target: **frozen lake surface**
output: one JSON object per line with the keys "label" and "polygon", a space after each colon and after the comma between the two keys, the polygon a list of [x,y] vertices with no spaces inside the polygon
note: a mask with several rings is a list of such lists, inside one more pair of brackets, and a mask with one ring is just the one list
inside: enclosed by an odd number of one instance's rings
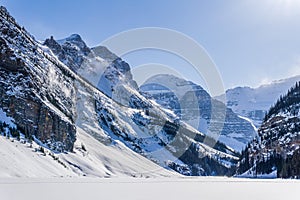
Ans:
{"label": "frozen lake surface", "polygon": [[270,180],[244,179],[234,178],[212,177],[196,177],[194,178],[151,178],[147,179],[133,178],[76,178],[31,179],[21,178],[14,178],[0,179],[0,192],[1,200],[18,200],[16,199],[30,200],[41,199],[45,200],[66,199],[75,200],[79,199],[83,200],[104,199],[139,200],[168,199],[172,200],[177,199],[203,199],[207,200],[214,199],[228,199],[233,200],[237,199],[246,200],[273,199],[271,200],[294,199],[299,199],[300,180],[288,180],[274,179]]}

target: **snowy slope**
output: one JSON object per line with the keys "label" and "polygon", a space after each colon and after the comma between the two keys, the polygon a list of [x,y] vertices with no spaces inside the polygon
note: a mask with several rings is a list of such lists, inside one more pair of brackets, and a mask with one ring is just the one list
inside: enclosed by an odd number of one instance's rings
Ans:
{"label": "snowy slope", "polygon": [[[0,178],[9,177],[34,177],[38,178],[61,177],[78,177],[82,176],[93,177],[124,177],[128,176],[135,177],[157,177],[162,176],[166,177],[173,176],[179,176],[179,174],[163,168],[142,156],[134,152],[119,141],[115,141],[111,145],[106,145],[93,137],[78,127],[77,130],[77,139],[75,143],[73,152],[65,153],[55,153],[49,150],[38,140],[31,142],[22,135],[19,139],[14,138],[3,132],[0,133]],[[0,108],[0,122],[4,122],[12,127],[16,127],[12,119],[9,117]]]}
{"label": "snowy slope", "polygon": [[[52,157],[54,161],[58,159],[75,174],[90,176],[130,175],[143,173],[146,177],[149,171],[155,171],[155,167],[175,170],[186,175],[233,175],[237,158],[234,151],[224,145],[217,143],[215,150],[204,143],[205,136],[191,126],[177,119],[175,115],[140,94],[131,74],[129,65],[118,57],[110,63],[109,60],[114,57],[104,48],[87,48],[79,35],[73,35],[67,39],[57,42],[50,38],[48,47],[36,41],[25,29],[18,25],[5,9],[1,7],[1,23],[2,21],[0,44],[5,51],[1,51],[0,74],[1,109],[9,116],[13,118],[19,132],[25,135],[29,141],[31,137],[47,151],[46,158],[49,151],[62,152]],[[65,171],[57,171],[57,166],[49,164],[47,176],[52,174],[56,176],[63,174],[68,175]],[[92,146],[84,145],[89,152],[90,157],[85,155],[81,142]],[[15,164],[17,170],[22,167],[20,161],[16,159]],[[96,70],[94,80],[90,78],[89,73],[93,74]],[[44,158],[37,158],[45,160],[45,164],[36,164],[42,167],[48,163]],[[98,66],[102,75],[97,79]],[[23,156],[32,156],[26,150]],[[28,168],[37,161],[33,158],[31,163]],[[3,163],[3,168],[10,168]],[[17,172],[9,173],[10,177]],[[102,77],[105,82],[100,82]],[[25,169],[24,174],[29,174]],[[86,68],[88,73],[84,73]]]}
{"label": "snowy slope", "polygon": [[[77,139],[75,143],[73,152],[63,153],[55,153],[45,148],[45,145],[38,140],[30,141],[21,135],[20,139],[11,137],[6,129],[0,133],[0,178],[11,177],[49,178],[52,177],[121,177],[157,177],[161,176],[166,177],[175,177],[181,175],[163,168],[142,156],[134,152],[119,141],[115,141],[111,145],[106,145],[93,137],[78,127],[77,130]],[[11,127],[16,127],[11,117],[8,117],[4,111],[0,108],[0,123],[4,122]]]}
{"label": "snowy slope", "polygon": [[[285,94],[286,91],[298,81],[300,80],[300,75],[293,77],[276,81],[271,82],[270,84],[266,84],[256,88],[244,87],[237,87],[226,91],[226,96],[227,106],[233,110],[236,113],[240,115],[251,119],[257,127],[261,124],[265,114],[268,110],[276,101],[281,95]],[[220,100],[224,99],[224,95],[215,98]]]}
{"label": "snowy slope", "polygon": [[[18,141],[16,139],[0,136],[0,178],[9,177],[27,177],[36,178],[63,177],[78,177],[82,176],[93,177],[124,177],[128,176],[133,177],[140,177],[179,176],[177,173],[164,169],[138,154],[133,152],[121,143],[117,142],[112,145],[108,146],[101,143],[82,130],[78,129],[74,152],[60,154],[56,154],[46,149],[44,150],[45,154],[39,151],[40,146],[33,141],[33,144]],[[84,146],[84,151],[82,146]]]}

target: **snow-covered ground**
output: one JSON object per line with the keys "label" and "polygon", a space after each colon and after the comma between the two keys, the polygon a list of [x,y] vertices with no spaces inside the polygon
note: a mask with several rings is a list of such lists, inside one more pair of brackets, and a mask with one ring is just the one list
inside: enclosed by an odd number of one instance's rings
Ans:
{"label": "snow-covered ground", "polygon": [[276,179],[277,177],[277,171],[275,167],[272,172],[268,174],[257,174],[256,171],[256,165],[252,167],[248,170],[242,174],[233,176],[239,178],[244,178],[261,179]]}
{"label": "snow-covered ground", "polygon": [[120,199],[124,200],[128,199],[133,200],[137,200],[170,199],[175,200],[179,199],[196,200],[200,199],[209,200],[220,199],[228,200],[263,200],[270,199],[274,200],[291,199],[298,199],[300,185],[300,181],[294,180],[281,180],[277,179],[269,180],[259,180],[231,178],[197,177],[195,178],[156,178],[142,179],[128,178],[120,179],[116,178],[108,179],[98,178],[42,179],[0,179],[0,189],[1,199],[6,200],[31,199],[29,200],[41,199],[45,200],[62,199],[82,200],[83,199],[92,200],[107,199],[111,200]]}
{"label": "snow-covered ground", "polygon": [[75,145],[74,152],[70,153],[63,153],[55,154],[44,148],[43,152],[40,151],[40,146],[34,142],[30,144],[24,140],[24,144],[16,139],[0,136],[0,181],[4,178],[13,178],[20,177],[24,178],[28,177],[32,178],[71,177],[80,177],[84,176],[91,177],[161,177],[159,176],[175,177],[180,175],[174,172],[165,169],[157,165],[151,161],[132,151],[122,143],[117,141],[113,144],[109,145],[105,145],[94,138],[78,127],[77,139]]}

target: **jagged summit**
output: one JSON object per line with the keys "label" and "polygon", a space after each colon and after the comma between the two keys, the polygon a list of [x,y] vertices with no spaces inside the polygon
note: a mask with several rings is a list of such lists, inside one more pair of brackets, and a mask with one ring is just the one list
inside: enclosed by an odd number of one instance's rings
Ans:
{"label": "jagged summit", "polygon": [[84,57],[90,54],[91,54],[91,50],[82,39],[79,34],[72,34],[72,35],[68,37],[65,39],[59,40],[55,40],[52,36],[44,41],[44,45],[48,46],[58,58],[61,61],[68,66],[74,71],[77,71],[81,66],[84,60]]}
{"label": "jagged summit", "polygon": [[71,34],[70,36],[65,39],[65,40],[70,41],[76,41],[83,42],[83,41],[80,35],[76,33],[75,34]]}
{"label": "jagged summit", "polygon": [[92,49],[96,55],[101,57],[102,58],[111,62],[119,58],[119,57],[110,51],[107,47],[101,46],[95,46],[97,47],[93,47]]}
{"label": "jagged summit", "polygon": [[63,46],[67,44],[68,42],[74,45],[80,49],[80,51],[81,51],[86,55],[88,55],[90,52],[90,48],[88,48],[88,47],[79,34],[71,34],[70,36],[66,38],[61,40],[57,40],[57,42]]}
{"label": "jagged summit", "polygon": [[[149,79],[144,82],[142,87],[146,87],[146,85],[150,85],[154,83],[158,84],[157,85],[161,84],[166,86],[173,90],[178,88],[178,87],[187,89],[191,88],[194,90],[200,90],[205,91],[206,94],[209,95],[201,86],[196,84],[191,81],[187,80],[183,78],[180,78],[174,75],[170,74],[158,74],[149,78]],[[183,90],[182,88],[181,90]]]}
{"label": "jagged summit", "polygon": [[1,4],[0,9],[2,13],[6,13],[8,15],[9,14],[7,10],[4,6],[2,6]]}

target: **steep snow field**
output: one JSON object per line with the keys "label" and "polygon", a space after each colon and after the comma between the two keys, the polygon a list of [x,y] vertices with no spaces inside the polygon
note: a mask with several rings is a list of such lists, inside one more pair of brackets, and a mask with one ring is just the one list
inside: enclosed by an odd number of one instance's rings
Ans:
{"label": "steep snow field", "polygon": [[0,179],[7,177],[28,177],[32,178],[37,177],[41,178],[60,177],[78,177],[82,176],[95,177],[124,177],[128,176],[135,177],[148,177],[171,176],[180,176],[177,173],[166,170],[140,155],[132,151],[122,143],[118,141],[112,145],[108,146],[101,143],[79,128],[78,127],[77,139],[73,153],[65,153],[55,154],[44,148],[44,153],[39,150],[39,145],[33,142],[33,144],[19,142],[15,139],[0,136]]}
{"label": "steep snow field", "polygon": [[75,179],[0,179],[0,189],[1,199],[7,200],[28,199],[32,200],[39,199],[47,200],[60,199],[70,199],[74,200],[81,199],[95,200],[102,199],[142,200],[165,199],[170,199],[174,200],[181,199],[197,200],[201,199],[210,200],[218,200],[222,199],[235,200],[263,200],[270,199],[274,200],[291,199],[298,199],[300,185],[300,181],[290,180],[262,180],[225,178],[203,177],[195,178],[176,178],[136,179],[132,178],[116,179],[81,178]]}

